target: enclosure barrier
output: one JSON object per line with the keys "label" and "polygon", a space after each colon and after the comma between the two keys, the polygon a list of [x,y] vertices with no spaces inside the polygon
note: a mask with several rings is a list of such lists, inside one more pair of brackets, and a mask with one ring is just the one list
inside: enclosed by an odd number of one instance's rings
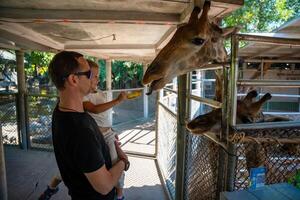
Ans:
{"label": "enclosure barrier", "polygon": [[[189,82],[185,86],[187,89],[184,94],[181,90],[182,86],[178,85],[178,91],[166,87],[160,93],[161,97],[158,106],[158,115],[157,119],[158,133],[158,156],[159,165],[162,170],[170,195],[174,199],[179,200],[183,199],[188,200],[213,200],[218,199],[219,193],[226,190],[230,191],[244,189],[249,186],[249,167],[257,165],[250,161],[259,161],[261,165],[265,165],[268,169],[267,178],[267,183],[275,183],[285,181],[296,169],[300,169],[299,141],[300,139],[300,122],[284,122],[268,123],[246,124],[236,124],[236,116],[237,84],[245,86],[288,87],[300,87],[300,81],[248,80],[238,80],[238,50],[239,40],[266,42],[269,43],[276,43],[280,45],[300,45],[300,39],[292,39],[248,36],[244,34],[234,34],[231,39],[231,57],[230,68],[228,68],[224,62],[221,66],[213,65],[207,66],[202,70],[210,70],[223,69],[224,77],[223,103],[209,99],[193,95],[189,93]],[[177,113],[187,120],[187,112],[189,112],[189,106],[182,110],[182,105],[176,109],[167,107],[166,102],[170,103],[170,99],[161,96],[165,93],[169,93],[171,97],[178,95],[177,105],[185,101],[190,105],[191,100],[197,101],[214,108],[222,107],[222,132],[219,138],[211,138],[209,134],[205,134],[205,136],[196,136],[186,132],[182,127],[182,123],[176,124]],[[175,142],[179,134],[184,134],[185,139]],[[222,142],[227,148],[226,154],[219,144]],[[186,152],[178,152],[176,145],[186,146],[180,149]],[[184,178],[177,178],[173,176],[180,176]],[[184,168],[175,172],[180,167]],[[181,159],[185,159],[183,163]]]}
{"label": "enclosure barrier", "polygon": [[[58,95],[42,94],[24,94],[25,110],[25,117],[26,133],[25,135],[28,148],[43,150],[53,150],[51,129],[52,113],[58,101]],[[0,117],[2,125],[2,131],[3,135],[2,140],[5,145],[16,145],[22,147],[23,140],[21,138],[19,123],[20,119],[20,113],[18,107],[17,101],[19,97],[17,93],[0,93]],[[143,107],[143,98],[137,98],[123,103],[124,105],[117,106],[121,113],[123,108],[128,108],[129,113],[126,119],[120,119],[123,117],[115,114],[114,118],[114,122],[121,124],[137,118],[144,118]],[[133,88],[131,89],[125,89],[111,90],[112,97],[116,98],[120,91],[125,91],[142,90],[145,88]],[[150,97],[149,101],[154,101]],[[134,106],[131,106],[132,102],[134,102]],[[155,109],[150,107],[151,110]]]}
{"label": "enclosure barrier", "polygon": [[[227,188],[228,191],[246,189],[249,185],[249,171],[251,167],[265,166],[267,170],[266,180],[267,184],[283,182],[287,180],[295,171],[300,168],[300,122],[278,122],[246,124],[236,124],[235,105],[237,93],[237,85],[242,86],[259,86],[263,87],[300,88],[300,80],[293,81],[287,80],[237,80],[236,74],[231,74],[228,80],[233,80],[228,92],[235,98],[231,98],[229,104],[231,111],[228,115],[230,125],[232,128],[231,134],[227,136],[228,147],[232,155],[228,155]],[[242,34],[236,34],[234,45],[238,44],[239,40],[252,41],[282,45],[300,45],[300,40],[298,39],[275,38]],[[238,71],[237,60],[236,62],[232,61],[231,71]],[[232,55],[238,55],[238,49],[236,48]]]}
{"label": "enclosure barrier", "polygon": [[21,142],[20,137],[18,123],[17,109],[18,111],[16,100],[17,102],[17,93],[0,93],[0,119],[2,126],[2,138],[3,144],[8,145],[17,145],[19,146]]}

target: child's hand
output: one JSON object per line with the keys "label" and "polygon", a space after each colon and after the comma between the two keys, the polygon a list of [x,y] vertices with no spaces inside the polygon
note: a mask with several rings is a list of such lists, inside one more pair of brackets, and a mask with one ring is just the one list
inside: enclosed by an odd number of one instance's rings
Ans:
{"label": "child's hand", "polygon": [[126,92],[120,92],[119,96],[117,98],[119,102],[121,102],[127,99],[127,97]]}
{"label": "child's hand", "polygon": [[119,141],[119,139],[118,135],[115,135],[115,139]]}
{"label": "child's hand", "polygon": [[128,161],[128,157],[127,156],[123,151],[120,146],[118,141],[115,141],[115,146],[117,154],[119,158],[120,159],[124,159]]}

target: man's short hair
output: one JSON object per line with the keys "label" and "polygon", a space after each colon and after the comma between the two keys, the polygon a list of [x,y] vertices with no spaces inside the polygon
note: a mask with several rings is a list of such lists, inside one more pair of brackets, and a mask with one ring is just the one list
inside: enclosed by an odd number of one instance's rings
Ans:
{"label": "man's short hair", "polygon": [[64,89],[64,85],[66,77],[71,74],[75,72],[78,70],[80,65],[76,59],[80,57],[83,57],[83,55],[79,53],[71,51],[63,51],[56,54],[51,61],[49,65],[49,74],[52,81],[58,90]]}
{"label": "man's short hair", "polygon": [[87,59],[88,65],[89,63],[90,68],[99,68],[98,64],[95,62],[91,60]]}

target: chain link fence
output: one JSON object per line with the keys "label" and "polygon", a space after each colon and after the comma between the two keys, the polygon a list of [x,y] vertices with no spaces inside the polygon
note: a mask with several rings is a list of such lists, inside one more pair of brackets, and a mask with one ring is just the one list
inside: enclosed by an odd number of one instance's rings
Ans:
{"label": "chain link fence", "polygon": [[0,115],[2,130],[2,135],[3,143],[9,145],[18,145],[20,144],[20,140],[18,128],[17,110],[16,97],[17,94],[11,93],[7,93],[5,94],[0,94]]}
{"label": "chain link fence", "polygon": [[[234,188],[236,190],[240,190],[248,188],[250,184],[249,173],[250,168],[261,166],[265,166],[267,170],[266,177],[266,184],[285,182],[295,173],[295,171],[300,169],[300,144],[295,141],[300,139],[300,124],[299,127],[291,128],[276,128],[244,130],[236,133],[242,133],[246,137],[251,137],[250,141],[244,142],[235,142],[237,160],[235,169]],[[261,138],[270,138],[266,141]]]}
{"label": "chain link fence", "polygon": [[52,113],[57,103],[57,97],[48,95],[27,95],[27,110],[28,114],[27,118],[28,124],[28,132],[30,140],[30,148],[49,149],[53,149],[52,140],[51,124],[52,118]]}
{"label": "chain link fence", "polygon": [[[205,136],[193,135],[189,133],[187,134],[185,162],[185,173],[181,175],[184,176],[184,200],[214,200],[218,199],[219,193],[223,191],[226,186],[235,190],[247,189],[250,186],[249,169],[261,166],[265,166],[267,170],[266,177],[266,184],[285,182],[294,175],[296,171],[300,169],[300,124],[293,123],[293,127],[289,126],[276,128],[257,128],[241,130],[235,133],[239,134],[243,133],[248,140],[238,140],[231,144],[232,151],[224,157],[220,157],[224,152],[220,146]],[[175,192],[176,158],[177,120],[175,112],[165,99],[169,96],[164,96],[158,106],[158,117],[157,121],[158,139],[158,154],[157,158],[167,186],[171,198],[175,200]]]}
{"label": "chain link fence", "polygon": [[161,170],[169,193],[172,199],[175,199],[175,190],[176,156],[176,150],[177,120],[176,115],[170,111],[166,107],[159,103],[158,108],[157,130],[158,132],[157,144],[158,146],[157,159]]}
{"label": "chain link fence", "polygon": [[220,147],[204,136],[197,136],[189,134],[187,144],[187,152],[185,163],[186,163],[185,188],[185,200],[211,200],[216,199],[217,189],[218,165],[218,161],[219,155],[218,151]]}

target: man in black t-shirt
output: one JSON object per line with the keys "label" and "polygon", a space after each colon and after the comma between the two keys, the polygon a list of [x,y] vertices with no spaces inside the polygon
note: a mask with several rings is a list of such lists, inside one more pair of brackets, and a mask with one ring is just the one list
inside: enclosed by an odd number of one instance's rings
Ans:
{"label": "man in black t-shirt", "polygon": [[63,180],[65,184],[69,189],[69,193],[73,200],[113,200],[115,196],[115,186],[123,171],[128,169],[128,158],[116,142],[116,149],[120,160],[112,167],[108,146],[105,143],[103,136],[99,132],[97,125],[93,119],[84,111],[82,103],[82,98],[89,93],[91,81],[90,79],[92,75],[88,64],[80,53],[63,51],[55,55],[49,66],[49,73],[52,80],[59,92],[60,100],[53,113],[52,122],[52,128],[54,151],[58,166]]}

